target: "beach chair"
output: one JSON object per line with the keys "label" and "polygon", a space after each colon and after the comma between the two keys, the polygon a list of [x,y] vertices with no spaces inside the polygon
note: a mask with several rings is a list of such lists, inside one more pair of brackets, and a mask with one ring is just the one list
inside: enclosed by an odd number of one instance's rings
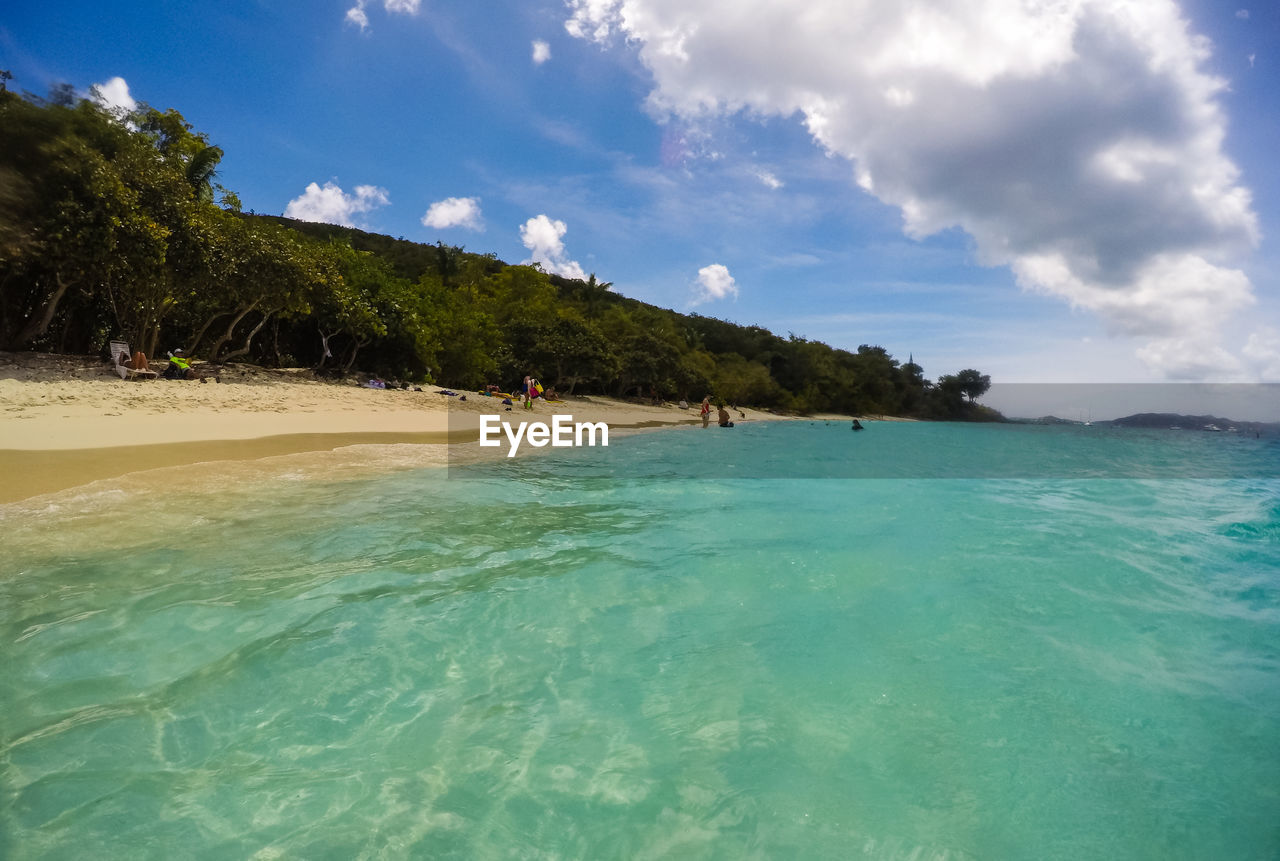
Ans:
{"label": "beach chair", "polygon": [[120,362],[122,352],[126,361],[133,357],[128,342],[116,341],[111,341],[110,346],[111,363],[122,379],[130,379],[139,377],[146,378],[155,378],[159,376],[158,372],[150,370],[140,370],[127,367]]}

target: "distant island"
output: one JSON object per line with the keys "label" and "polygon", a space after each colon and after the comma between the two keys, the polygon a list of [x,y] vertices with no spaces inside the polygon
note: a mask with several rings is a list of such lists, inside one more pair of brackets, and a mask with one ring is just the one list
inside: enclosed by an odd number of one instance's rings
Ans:
{"label": "distant island", "polygon": [[1138,413],[1117,419],[1089,422],[1065,419],[1050,415],[1034,419],[1014,419],[1019,423],[1049,425],[1072,425],[1083,426],[1087,424],[1104,427],[1176,430],[1202,432],[1213,432],[1259,434],[1271,436],[1280,434],[1280,422],[1269,423],[1253,421],[1241,421],[1210,415],[1190,415],[1170,413]]}

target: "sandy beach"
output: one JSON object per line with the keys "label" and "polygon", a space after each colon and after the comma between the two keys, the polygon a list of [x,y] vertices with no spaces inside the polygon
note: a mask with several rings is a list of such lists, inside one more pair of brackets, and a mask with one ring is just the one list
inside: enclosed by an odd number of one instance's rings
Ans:
{"label": "sandy beach", "polygon": [[[382,466],[391,448],[417,463],[443,463],[450,446],[475,448],[481,414],[505,413],[502,401],[461,390],[456,397],[438,393],[442,386],[423,386],[421,391],[371,389],[357,384],[319,381],[308,369],[268,370],[245,364],[219,368],[220,381],[123,380],[99,357],[0,352],[0,505],[147,470],[216,462],[249,462],[288,455],[344,450],[348,467],[362,460]],[[698,424],[698,404],[651,406],[591,396],[555,403],[536,402],[533,419],[565,413],[578,421],[607,422],[611,431],[680,424]],[[746,408],[732,411],[734,421],[777,420],[779,416]],[[530,418],[517,404],[511,416]]]}

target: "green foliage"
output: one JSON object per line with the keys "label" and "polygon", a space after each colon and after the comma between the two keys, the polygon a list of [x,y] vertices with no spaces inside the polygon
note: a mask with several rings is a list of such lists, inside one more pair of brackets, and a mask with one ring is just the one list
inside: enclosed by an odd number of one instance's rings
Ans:
{"label": "green foliage", "polygon": [[338,226],[242,213],[238,195],[215,182],[223,152],[175,111],[142,107],[124,116],[57,86],[48,101],[14,95],[0,75],[0,348],[93,352],[120,335],[148,353],[180,346],[217,362],[240,358],[267,364],[304,363],[321,373],[370,373],[473,389],[492,383],[508,389],[529,373],[566,394],[588,392],[697,402],[707,393],[725,403],[804,412],[879,413],[982,420],[991,414],[975,403],[990,386],[990,378],[970,368],[930,383],[914,360],[901,365],[880,346],[861,345],[854,353],[792,335],[785,339],[765,329],[657,308],[613,292],[608,281],[569,279],[440,243],[426,245]]}
{"label": "green foliage", "polygon": [[745,404],[772,406],[777,404],[780,388],[762,362],[749,360],[735,353],[731,353],[718,358],[714,378],[714,399],[735,406]]}

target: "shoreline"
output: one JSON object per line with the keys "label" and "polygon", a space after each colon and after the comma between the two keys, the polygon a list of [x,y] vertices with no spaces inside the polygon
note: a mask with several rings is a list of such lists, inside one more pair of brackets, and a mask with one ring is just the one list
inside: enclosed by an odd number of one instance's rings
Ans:
{"label": "shoreline", "polygon": [[[221,369],[222,382],[121,380],[104,359],[33,353],[0,353],[0,494],[0,505],[8,506],[147,471],[205,464],[248,464],[270,458],[345,452],[342,463],[358,472],[360,462],[371,472],[386,469],[386,453],[399,446],[416,446],[411,464],[440,465],[461,447],[478,439],[480,414],[506,414],[501,400],[461,390],[456,398],[439,394],[440,386],[424,386],[420,391],[371,389],[353,384],[318,380],[305,369],[274,370],[235,364]],[[689,406],[637,404],[593,395],[556,403],[538,402],[530,413],[515,405],[509,419],[546,421],[560,413],[578,421],[607,422],[611,431],[638,432],[659,427],[700,426],[697,403]],[[734,421],[852,420],[844,416],[783,416],[743,407],[732,411]]]}
{"label": "shoreline", "polygon": [[[438,447],[444,456],[426,456],[424,465],[442,466],[455,449],[479,441],[478,427],[418,432],[370,431],[324,433],[279,434],[250,438],[224,438],[86,448],[0,449],[0,473],[6,477],[0,488],[0,507],[149,471],[228,462],[247,463],[286,456],[333,453],[346,449],[367,448],[371,469],[380,451],[392,446]],[[666,428],[700,426],[700,421],[687,420],[674,422],[646,421],[628,424],[609,423],[610,432],[636,432]],[[467,460],[498,456],[502,453],[485,453],[467,447]],[[525,456],[535,454],[539,449],[530,449]]]}

